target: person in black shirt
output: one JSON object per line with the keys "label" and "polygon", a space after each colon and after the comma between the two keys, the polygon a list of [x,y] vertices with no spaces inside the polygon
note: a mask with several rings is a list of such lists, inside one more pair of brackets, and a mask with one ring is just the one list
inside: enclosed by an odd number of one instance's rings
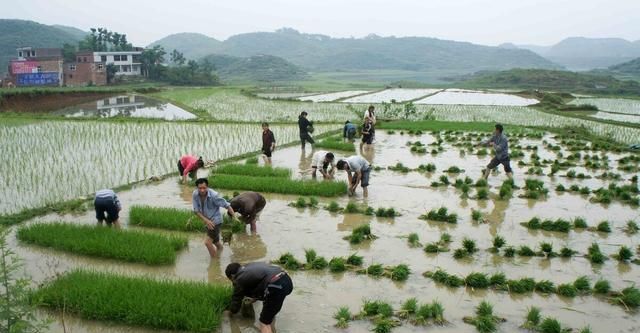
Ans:
{"label": "person in black shirt", "polygon": [[300,115],[298,121],[299,128],[300,134],[301,145],[303,150],[305,149],[305,143],[308,142],[313,145],[315,143],[313,139],[310,134],[310,129],[312,132],[313,124],[306,118],[308,114],[305,110]]}
{"label": "person in black shirt", "polygon": [[256,262],[243,265],[233,262],[226,267],[225,273],[228,279],[232,281],[233,285],[233,292],[231,302],[227,310],[232,314],[238,313],[245,297],[257,300],[263,301],[263,305],[259,320],[260,320],[260,333],[271,333],[275,331],[275,317],[282,307],[284,300],[293,291],[293,284],[291,279],[285,271],[280,267],[260,262]]}
{"label": "person in black shirt", "polygon": [[272,152],[275,150],[276,142],[273,132],[269,128],[269,124],[265,122],[262,125],[263,132],[262,133],[262,149],[263,157],[265,164],[270,165],[271,161]]}

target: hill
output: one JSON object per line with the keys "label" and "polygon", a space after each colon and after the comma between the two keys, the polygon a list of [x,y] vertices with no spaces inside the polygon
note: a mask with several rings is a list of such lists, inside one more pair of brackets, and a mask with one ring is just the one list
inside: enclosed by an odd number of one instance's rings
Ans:
{"label": "hill", "polygon": [[480,72],[467,77],[459,81],[458,85],[465,87],[500,88],[536,90],[535,89],[547,91],[592,94],[609,95],[640,95],[640,83],[633,81],[622,81],[608,75],[604,75],[581,73],[566,71],[549,70],[527,69],[512,69],[512,70],[497,72]]}
{"label": "hill", "polygon": [[623,63],[615,65],[609,67],[608,70],[614,73],[623,75],[640,76],[640,58],[637,58],[630,61]]}
{"label": "hill", "polygon": [[287,81],[300,80],[305,79],[307,75],[305,71],[285,60],[278,57],[267,55],[258,55],[245,58],[214,54],[202,58],[202,61],[207,61],[214,65],[217,73],[220,78],[225,81]]}
{"label": "hill", "polygon": [[187,59],[198,59],[210,54],[218,53],[222,42],[202,34],[196,33],[179,33],[177,34],[173,34],[163,38],[149,45],[151,47],[158,45],[162,46],[168,53],[175,49],[183,53]]}
{"label": "hill", "polygon": [[564,66],[571,70],[588,70],[598,68],[604,68],[640,57],[640,41],[632,42],[618,38],[597,38],[569,37],[552,46],[518,45],[517,47],[530,50],[554,62]]}
{"label": "hill", "polygon": [[[65,43],[76,43],[82,38],[78,32],[79,30],[73,28],[44,25],[31,21],[7,19],[0,19],[0,77],[6,73],[9,60],[17,56],[16,52],[16,48],[28,46],[39,47],[61,47]],[[69,30],[71,29],[78,30],[76,32]]]}
{"label": "hill", "polygon": [[84,31],[80,29],[74,27],[61,25],[52,25],[52,27],[59,29],[66,32],[75,37],[78,39],[84,39],[89,33],[88,31]]}
{"label": "hill", "polygon": [[[224,41],[214,53],[243,57],[248,57],[259,54],[268,54],[283,58],[302,68],[317,71],[386,70],[390,69],[419,71],[428,70],[454,70],[460,73],[470,73],[481,70],[499,70],[517,67],[526,68],[558,68],[560,67],[528,50],[484,46],[467,43],[420,37],[382,37],[371,35],[364,38],[333,38],[328,36],[315,34],[304,34],[292,29],[285,28],[272,32],[260,32],[235,35]],[[184,49],[197,49],[201,47],[195,42],[190,43],[186,38],[182,40]]]}

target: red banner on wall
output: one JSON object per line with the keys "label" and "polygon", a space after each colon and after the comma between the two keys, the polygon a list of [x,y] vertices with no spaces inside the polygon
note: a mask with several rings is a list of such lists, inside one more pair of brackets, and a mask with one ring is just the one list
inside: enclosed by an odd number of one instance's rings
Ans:
{"label": "red banner on wall", "polygon": [[37,73],[37,62],[33,61],[15,61],[11,62],[11,73],[14,74],[24,74]]}

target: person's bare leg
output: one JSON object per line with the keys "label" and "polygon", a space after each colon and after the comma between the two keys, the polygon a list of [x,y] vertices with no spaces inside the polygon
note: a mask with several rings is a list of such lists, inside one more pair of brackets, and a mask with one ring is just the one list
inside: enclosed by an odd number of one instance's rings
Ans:
{"label": "person's bare leg", "polygon": [[102,220],[97,220],[97,224],[100,226],[102,226],[104,221]]}
{"label": "person's bare leg", "polygon": [[250,230],[253,234],[254,233],[257,231],[256,223],[256,219],[255,217],[251,220],[250,225]]}
{"label": "person's bare leg", "polygon": [[212,239],[207,236],[206,235],[204,243],[209,253],[211,258],[213,258],[217,256],[217,252],[216,248],[213,244]]}
{"label": "person's bare leg", "polygon": [[316,179],[317,175],[317,168],[311,168],[313,169],[312,174],[312,178],[315,179]]}
{"label": "person's bare leg", "polygon": [[113,222],[113,226],[117,229],[120,229],[121,227],[120,222],[119,224],[119,219]]}
{"label": "person's bare leg", "polygon": [[482,177],[486,180],[487,180],[490,172],[489,168],[488,170],[487,168],[484,172]]}
{"label": "person's bare leg", "polygon": [[364,187],[363,190],[363,197],[366,198],[368,197],[368,187]]}
{"label": "person's bare leg", "polygon": [[274,331],[271,325],[266,325],[262,323],[260,323],[260,332],[263,333],[273,333]]}
{"label": "person's bare leg", "polygon": [[512,172],[509,172],[508,171],[507,176],[509,180],[513,180],[513,174]]}
{"label": "person's bare leg", "polygon": [[215,246],[218,252],[221,252],[223,249],[223,245],[219,240],[216,244],[215,242]]}

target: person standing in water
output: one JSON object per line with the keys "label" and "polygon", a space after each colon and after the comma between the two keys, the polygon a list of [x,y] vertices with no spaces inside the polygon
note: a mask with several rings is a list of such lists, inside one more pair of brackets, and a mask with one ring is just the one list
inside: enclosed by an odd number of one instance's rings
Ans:
{"label": "person standing in water", "polygon": [[375,127],[377,122],[377,118],[375,114],[375,107],[371,104],[365,112],[364,117],[364,124],[366,125],[367,121],[369,121],[371,125],[370,133],[371,135],[371,142],[373,143],[375,140]]}
{"label": "person standing in water", "polygon": [[336,165],[337,169],[346,171],[348,179],[349,188],[348,190],[350,195],[355,194],[356,187],[360,184],[363,189],[363,196],[368,198],[369,175],[370,177],[371,167],[367,160],[358,155],[354,155],[342,160],[338,161]]}
{"label": "person standing in water", "polygon": [[208,180],[205,178],[200,178],[196,180],[196,190],[193,191],[192,198],[193,211],[203,222],[207,234],[204,243],[211,257],[216,257],[217,253],[222,250],[222,244],[220,241],[220,230],[223,220],[222,216],[220,212],[220,208],[225,208],[230,216],[234,216],[235,212],[229,203],[216,192],[208,187]]}
{"label": "person standing in water", "polygon": [[486,167],[483,174],[483,178],[487,179],[491,171],[497,167],[502,164],[506,173],[508,178],[512,179],[513,175],[511,166],[510,165],[510,161],[508,147],[508,139],[503,133],[503,126],[500,124],[496,124],[494,132],[492,137],[480,143],[479,145],[484,146],[493,146],[495,152],[495,156]]}
{"label": "person standing in water", "polygon": [[273,132],[269,128],[269,124],[265,122],[262,125],[262,148],[263,158],[266,165],[270,165],[271,163],[272,152],[275,150],[276,145],[276,141]]}
{"label": "person standing in water", "polygon": [[113,190],[109,189],[104,189],[97,191],[95,195],[94,206],[96,214],[96,218],[99,225],[102,225],[105,220],[108,226],[114,225],[118,228],[120,227],[119,220],[119,213],[122,208],[121,204],[116,194]]}
{"label": "person standing in water", "polygon": [[266,205],[266,198],[259,193],[255,192],[244,192],[230,200],[230,204],[234,211],[239,213],[242,215],[242,219],[246,224],[250,224],[251,232],[256,232],[256,221],[259,214],[264,208]]}
{"label": "person standing in water", "polygon": [[350,141],[353,141],[357,131],[356,125],[347,120],[343,128],[343,139]]}
{"label": "person standing in water", "polygon": [[187,183],[187,175],[192,179],[196,178],[198,169],[204,167],[204,162],[201,156],[198,158],[192,155],[185,155],[180,158],[177,163],[179,173],[182,178],[182,183]]}
{"label": "person standing in water", "polygon": [[308,142],[312,145],[315,143],[313,139],[310,134],[310,131],[312,131],[313,126],[312,122],[307,119],[308,113],[304,110],[299,116],[298,122],[300,134],[301,145],[303,150],[305,149],[305,143]]}

